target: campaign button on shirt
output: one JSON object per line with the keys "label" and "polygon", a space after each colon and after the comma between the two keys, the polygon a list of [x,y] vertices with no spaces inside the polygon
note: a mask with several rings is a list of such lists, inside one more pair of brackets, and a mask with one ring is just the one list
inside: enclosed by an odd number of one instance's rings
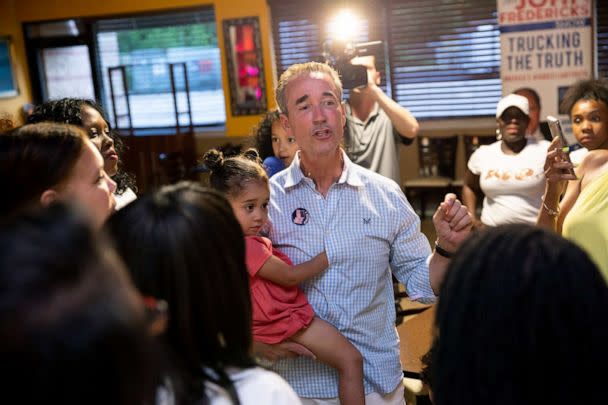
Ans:
{"label": "campaign button on shirt", "polygon": [[292,222],[297,225],[304,225],[308,223],[309,218],[309,214],[307,210],[303,208],[298,208],[293,211],[291,216],[292,218]]}

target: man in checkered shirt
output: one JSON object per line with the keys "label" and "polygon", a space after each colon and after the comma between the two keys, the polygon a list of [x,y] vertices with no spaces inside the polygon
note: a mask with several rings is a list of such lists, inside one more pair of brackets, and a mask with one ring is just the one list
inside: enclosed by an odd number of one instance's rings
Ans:
{"label": "man in checkered shirt", "polygon": [[[287,254],[295,264],[308,260],[321,251],[326,251],[330,265],[327,271],[300,286],[318,316],[331,323],[358,348],[364,359],[364,384],[367,404],[404,404],[398,337],[394,325],[395,317],[391,270],[404,285],[410,297],[424,301],[433,301],[442,281],[450,256],[470,232],[471,218],[466,208],[450,193],[439,206],[433,218],[438,237],[434,253],[420,230],[420,222],[397,183],[351,162],[341,148],[345,115],[341,102],[342,86],[337,73],[326,64],[311,62],[291,66],[281,77],[275,94],[282,113],[281,121],[285,128],[292,131],[300,148],[291,166],[272,178],[269,212],[272,223],[270,237],[277,248]],[[306,404],[337,404],[337,372],[330,367],[305,356],[295,357],[292,343],[271,346],[256,344],[256,352],[268,358],[275,359],[274,369],[288,381]]]}

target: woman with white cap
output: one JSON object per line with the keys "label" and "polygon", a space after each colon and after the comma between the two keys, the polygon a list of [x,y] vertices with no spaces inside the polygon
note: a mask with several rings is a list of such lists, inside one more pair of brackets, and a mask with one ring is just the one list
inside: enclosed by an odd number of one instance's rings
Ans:
{"label": "woman with white cap", "polygon": [[509,223],[524,223],[535,224],[541,206],[545,183],[543,166],[549,143],[548,141],[526,138],[526,131],[529,121],[529,104],[525,97],[513,93],[501,98],[497,106],[496,116],[498,141],[489,145],[482,145],[471,156],[468,162],[462,194],[463,203],[469,207],[476,207],[478,195],[483,195],[483,204],[480,220],[473,211],[475,226],[496,226]]}

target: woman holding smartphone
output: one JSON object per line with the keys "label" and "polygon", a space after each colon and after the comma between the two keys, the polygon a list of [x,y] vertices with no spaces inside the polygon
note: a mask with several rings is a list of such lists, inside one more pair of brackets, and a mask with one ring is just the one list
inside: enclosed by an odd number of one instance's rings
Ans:
{"label": "woman holding smartphone", "polygon": [[477,207],[477,195],[483,195],[483,206],[480,219],[475,218],[477,213],[473,211],[475,227],[479,228],[483,226],[497,226],[509,223],[522,223],[535,224],[540,208],[544,186],[543,164],[549,143],[545,140],[529,139],[526,135],[529,119],[529,104],[525,97],[511,93],[499,101],[496,112],[497,132],[501,136],[498,141],[489,145],[481,145],[469,158],[465,175],[465,183],[462,190],[462,200],[467,207]]}
{"label": "woman holding smartphone", "polygon": [[562,103],[562,108],[568,111],[572,122],[572,130],[579,143],[590,151],[577,168],[571,163],[567,153],[562,150],[564,146],[559,138],[554,139],[546,156],[545,167],[546,184],[542,207],[538,219],[538,225],[552,229],[575,242],[586,251],[602,271],[604,278],[608,281],[608,80],[604,79],[579,81],[568,90]]}

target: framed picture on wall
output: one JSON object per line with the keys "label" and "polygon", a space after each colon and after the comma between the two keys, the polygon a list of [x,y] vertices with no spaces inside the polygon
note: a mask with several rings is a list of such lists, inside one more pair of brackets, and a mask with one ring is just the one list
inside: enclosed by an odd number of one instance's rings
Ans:
{"label": "framed picture on wall", "polygon": [[258,17],[248,17],[236,19],[223,20],[223,29],[230,93],[230,102],[232,115],[254,115],[263,113],[267,110],[266,91],[264,76],[264,67],[260,36],[260,27]]}
{"label": "framed picture on wall", "polygon": [[4,98],[13,97],[18,95],[18,89],[15,77],[11,56],[11,44],[10,37],[0,37],[0,98]]}

